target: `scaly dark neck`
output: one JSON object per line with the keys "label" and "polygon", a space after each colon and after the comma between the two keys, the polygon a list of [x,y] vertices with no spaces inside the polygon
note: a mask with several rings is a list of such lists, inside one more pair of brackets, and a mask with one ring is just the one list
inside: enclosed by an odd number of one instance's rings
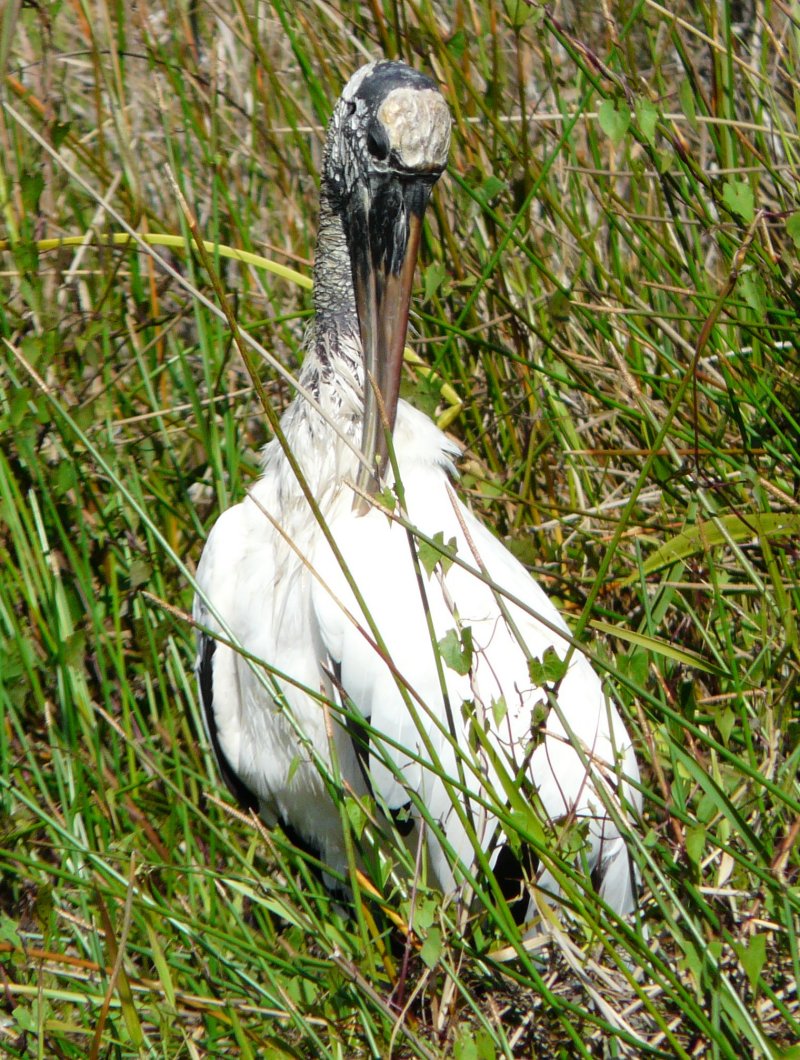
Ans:
{"label": "scaly dark neck", "polygon": [[[349,254],[341,220],[323,191],[315,262],[313,295],[315,314],[299,381],[324,411],[323,416],[299,393],[285,411],[282,422],[289,443],[297,455],[313,451],[318,455],[305,469],[310,482],[316,482],[329,458],[333,458],[337,469],[336,475],[354,476],[357,469],[356,458],[344,452],[334,459],[334,452],[341,450],[341,441],[331,424],[360,445],[363,410],[363,360]],[[318,468],[320,452],[325,458]]]}
{"label": "scaly dark neck", "polygon": [[353,285],[350,256],[341,219],[330,203],[324,188],[321,197],[318,235],[314,271],[314,285],[313,296],[315,312],[313,350],[324,376],[337,368],[331,361],[338,356],[342,358],[360,386],[363,373],[358,320]]}

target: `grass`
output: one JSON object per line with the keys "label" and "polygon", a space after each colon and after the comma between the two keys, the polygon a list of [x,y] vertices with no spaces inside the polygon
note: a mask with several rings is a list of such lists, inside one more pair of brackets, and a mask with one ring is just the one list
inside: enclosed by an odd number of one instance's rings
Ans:
{"label": "grass", "polygon": [[[581,14],[508,1],[188,5],[22,4],[10,0],[0,32],[0,553],[0,1051],[9,1056],[456,1056],[798,1056],[800,753],[798,321],[798,22],[779,4],[605,5]],[[365,890],[355,907],[336,907],[292,845],[231,809],[202,736],[192,671],[191,576],[209,525],[253,481],[268,422],[220,308],[222,297],[242,330],[291,372],[300,364],[310,296],[290,275],[212,251],[207,261],[191,250],[190,216],[205,240],[310,275],[322,130],[343,81],[366,57],[383,53],[435,73],[456,118],[451,165],[429,212],[411,339],[422,364],[406,371],[405,390],[467,445],[461,483],[476,510],[540,578],[606,673],[637,744],[646,805],[638,847],[647,935],[615,920],[576,884],[570,897],[582,916],[544,922],[545,946],[527,954],[484,881],[470,919],[432,890],[394,891],[383,861],[371,867],[383,900]],[[268,359],[259,369],[267,400],[280,412],[292,388]],[[407,945],[391,916],[415,928]]]}

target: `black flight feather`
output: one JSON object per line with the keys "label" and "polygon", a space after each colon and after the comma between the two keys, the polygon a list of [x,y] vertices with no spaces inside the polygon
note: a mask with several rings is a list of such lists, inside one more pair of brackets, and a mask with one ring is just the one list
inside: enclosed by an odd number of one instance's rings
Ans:
{"label": "black flight feather", "polygon": [[222,778],[244,810],[259,811],[259,799],[236,773],[224,753],[220,744],[214,708],[213,681],[213,660],[216,647],[215,640],[202,634],[199,639],[199,655],[197,669],[197,675],[203,709],[212,746]]}

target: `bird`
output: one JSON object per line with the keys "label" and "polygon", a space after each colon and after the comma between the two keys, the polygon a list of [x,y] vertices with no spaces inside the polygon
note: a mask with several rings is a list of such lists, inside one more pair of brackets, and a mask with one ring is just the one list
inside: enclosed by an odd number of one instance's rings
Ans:
{"label": "bird", "polygon": [[[433,79],[404,63],[379,59],[362,67],[348,81],[332,112],[324,148],[313,291],[314,309],[296,395],[281,416],[279,433],[265,445],[262,473],[243,500],[221,513],[210,532],[196,572],[197,680],[204,724],[222,777],[240,804],[319,859],[330,887],[347,889],[348,860],[339,795],[371,796],[384,819],[420,845],[430,882],[452,894],[476,871],[493,871],[502,893],[525,917],[533,914],[532,888],[556,902],[565,881],[540,847],[571,821],[582,834],[581,870],[609,908],[621,916],[635,911],[639,881],[628,840],[641,806],[637,755],[616,705],[542,586],[458,496],[456,464],[462,448],[425,414],[398,397],[413,281],[425,209],[449,158],[451,110]],[[528,862],[502,825],[513,812],[541,842]]]}

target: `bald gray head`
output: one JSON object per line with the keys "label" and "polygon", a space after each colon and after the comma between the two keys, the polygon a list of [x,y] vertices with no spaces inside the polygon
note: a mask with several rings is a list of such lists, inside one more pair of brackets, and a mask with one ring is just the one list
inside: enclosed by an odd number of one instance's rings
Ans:
{"label": "bald gray head", "polygon": [[356,188],[365,182],[393,176],[405,180],[420,178],[432,185],[441,174],[446,164],[449,150],[451,123],[449,108],[434,82],[425,75],[400,62],[382,61],[368,64],[357,71],[346,85],[336,105],[329,125],[323,172],[323,184],[333,206],[341,208]]}
{"label": "bald gray head", "polygon": [[432,79],[399,62],[375,62],[361,68],[349,81],[335,107],[328,130],[322,175],[320,229],[315,267],[315,300],[318,347],[331,342],[341,353],[353,339],[359,348],[353,368],[363,406],[361,447],[366,460],[357,484],[374,493],[386,473],[388,448],[385,426],[394,427],[412,284],[424,214],[433,186],[446,166],[450,140],[451,119],[447,105]]}

